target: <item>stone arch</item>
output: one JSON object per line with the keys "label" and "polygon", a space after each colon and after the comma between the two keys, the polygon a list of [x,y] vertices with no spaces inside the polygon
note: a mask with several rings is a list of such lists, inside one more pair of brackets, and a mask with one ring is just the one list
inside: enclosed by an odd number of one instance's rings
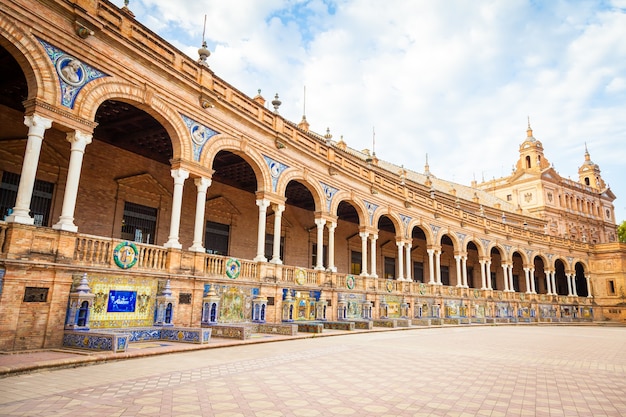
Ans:
{"label": "stone arch", "polygon": [[366,223],[368,215],[365,207],[361,201],[353,198],[350,192],[344,191],[338,191],[334,197],[331,203],[330,209],[330,213],[337,216],[337,211],[340,203],[345,201],[353,206],[357,212],[359,219],[359,223],[362,227]]}
{"label": "stone arch", "polygon": [[461,244],[457,235],[454,231],[448,228],[444,229],[443,228],[439,230],[439,231],[436,244],[440,246],[444,235],[448,236],[448,238],[452,241],[453,245],[453,250],[456,252],[460,250]]}
{"label": "stone arch", "polygon": [[257,180],[257,191],[271,192],[271,177],[268,169],[262,154],[255,150],[247,147],[247,141],[224,134],[220,134],[210,138],[206,144],[200,157],[200,164],[205,167],[212,168],[215,156],[221,151],[231,152],[240,157],[249,164],[254,173]]}
{"label": "stone arch", "polygon": [[474,244],[477,248],[479,257],[483,257],[487,255],[486,249],[480,239],[473,237],[468,236],[464,244],[464,248],[463,248],[467,253],[467,248],[470,242]]}
{"label": "stone arch", "polygon": [[43,47],[31,33],[25,31],[13,21],[5,15],[0,15],[0,46],[4,47],[13,57],[18,63],[24,73],[28,86],[28,95],[27,100],[37,99],[48,103],[54,106],[60,102],[60,89],[56,72],[53,65]]}
{"label": "stone arch", "polygon": [[430,227],[425,226],[419,219],[412,219],[409,223],[407,228],[408,230],[407,232],[409,237],[412,236],[413,229],[417,227],[423,232],[426,237],[427,245],[433,245],[435,238]]}
{"label": "stone arch", "polygon": [[374,213],[373,222],[374,225],[378,225],[380,219],[384,216],[390,219],[395,229],[396,236],[397,238],[400,233],[400,237],[404,237],[404,233],[403,226],[402,222],[399,216],[395,213],[389,209],[385,211],[383,210],[378,210]]}
{"label": "stone arch", "polygon": [[511,252],[510,256],[512,260],[514,253],[518,253],[521,257],[524,266],[528,265],[530,261],[528,256],[525,251],[518,247],[513,247],[515,248],[511,248]]}
{"label": "stone arch", "polygon": [[95,80],[86,85],[78,96],[76,101],[75,110],[80,117],[88,120],[95,121],[95,116],[101,104],[107,100],[114,100],[126,102],[144,111],[157,120],[167,132],[173,149],[173,159],[179,159],[192,160],[191,140],[185,125],[179,113],[172,108],[165,100],[154,94],[151,90],[107,77],[103,77]]}
{"label": "stone arch", "polygon": [[319,181],[315,180],[311,181],[311,178],[308,177],[305,172],[298,168],[288,168],[283,172],[278,181],[276,193],[282,196],[285,196],[288,184],[292,181],[296,181],[301,183],[311,192],[315,205],[315,212],[322,212],[326,209],[324,202],[325,201],[324,192]]}

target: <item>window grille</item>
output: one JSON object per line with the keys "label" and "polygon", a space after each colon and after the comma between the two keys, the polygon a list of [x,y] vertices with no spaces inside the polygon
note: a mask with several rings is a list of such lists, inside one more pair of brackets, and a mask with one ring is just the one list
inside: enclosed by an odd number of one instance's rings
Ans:
{"label": "window grille", "polygon": [[[38,226],[48,226],[53,193],[54,189],[54,184],[49,182],[39,180],[35,180],[30,207],[30,212],[34,219],[34,224]],[[17,194],[21,175],[9,172],[3,172],[2,181],[0,184],[0,218],[5,218],[15,206]]]}
{"label": "window grille", "polygon": [[125,202],[121,238],[130,241],[142,243],[154,244],[156,228],[156,224],[158,209],[141,205],[135,203]]}
{"label": "window grille", "polygon": [[221,255],[228,255],[230,225],[218,223],[215,222],[207,221],[205,231],[205,243],[206,253]]}

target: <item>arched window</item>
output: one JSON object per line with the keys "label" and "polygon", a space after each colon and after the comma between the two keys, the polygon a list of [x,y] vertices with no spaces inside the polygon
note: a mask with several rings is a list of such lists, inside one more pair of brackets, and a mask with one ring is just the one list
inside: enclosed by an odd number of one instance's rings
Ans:
{"label": "arched window", "polygon": [[531,168],[531,160],[530,156],[526,156],[526,166],[527,168]]}
{"label": "arched window", "polygon": [[166,308],[165,315],[165,323],[167,324],[171,324],[172,318],[172,311],[173,307],[172,303],[168,303]]}
{"label": "arched window", "polygon": [[216,303],[212,303],[211,305],[210,314],[210,321],[215,323],[217,320],[217,305]]}
{"label": "arched window", "polygon": [[89,305],[88,301],[83,301],[79,309],[78,314],[77,321],[76,325],[83,327],[87,325],[87,321],[89,310]]}

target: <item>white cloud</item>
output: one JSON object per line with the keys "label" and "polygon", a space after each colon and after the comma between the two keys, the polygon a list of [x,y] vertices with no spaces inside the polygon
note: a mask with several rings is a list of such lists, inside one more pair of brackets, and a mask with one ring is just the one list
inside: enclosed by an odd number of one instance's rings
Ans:
{"label": "white cloud", "polygon": [[349,145],[357,149],[372,148],[372,127],[376,126],[376,150],[379,157],[421,172],[427,152],[431,170],[440,177],[468,185],[473,178],[508,175],[518,156],[518,146],[524,139],[528,115],[536,137],[542,140],[547,157],[563,176],[577,178],[577,169],[581,165],[586,141],[593,160],[600,165],[604,178],[619,198],[616,202],[617,220],[626,219],[626,183],[621,182],[626,154],[626,41],[626,0],[605,3],[576,1],[536,2],[525,0],[426,1],[378,0],[236,0],[228,1],[206,0],[184,3],[162,0],[137,0],[130,4],[138,19],[195,59],[200,44],[204,14],[208,14],[206,35],[212,54],[208,62],[217,75],[252,97],[259,87],[269,102],[277,91],[283,102],[279,113],[297,123],[303,112],[303,85],[307,89],[306,112],[312,130],[324,134],[328,126],[336,139],[342,134]]}

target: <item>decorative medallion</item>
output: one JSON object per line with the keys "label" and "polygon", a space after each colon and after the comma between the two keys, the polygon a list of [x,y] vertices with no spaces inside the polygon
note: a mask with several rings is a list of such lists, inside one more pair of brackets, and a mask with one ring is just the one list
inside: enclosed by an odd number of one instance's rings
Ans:
{"label": "decorative medallion", "polygon": [[195,161],[199,161],[202,150],[204,146],[212,136],[219,134],[215,131],[182,114],[180,114],[186,126],[189,130],[189,133],[192,140],[193,150],[193,157]]}
{"label": "decorative medallion", "polygon": [[347,275],[346,278],[346,287],[349,289],[354,289],[355,285],[355,277],[352,275]]}
{"label": "decorative medallion", "polygon": [[479,298],[480,294],[478,289],[474,289],[473,294],[474,298]]}
{"label": "decorative medallion", "polygon": [[519,299],[522,301],[524,301],[525,297],[525,294],[524,293],[520,293],[519,295]]}
{"label": "decorative medallion", "polygon": [[337,189],[330,186],[320,181],[320,183],[323,189],[326,200],[327,211],[330,211],[330,207],[331,205],[332,199],[334,196],[338,191]]}
{"label": "decorative medallion", "polygon": [[306,281],[306,272],[305,270],[301,268],[297,268],[295,271],[295,282],[299,285],[303,285]]}
{"label": "decorative medallion", "polygon": [[60,82],[61,92],[61,104],[66,107],[73,109],[77,95],[85,85],[94,80],[108,75],[101,72],[59,49],[38,38],[55,67]]}
{"label": "decorative medallion", "polygon": [[405,238],[409,238],[408,233],[409,232],[408,227],[409,224],[412,219],[411,217],[403,215],[400,215],[402,223],[404,227],[405,233]]}
{"label": "decorative medallion", "polygon": [[123,269],[128,269],[132,267],[137,263],[138,259],[138,250],[134,243],[130,242],[122,242],[115,247],[113,254],[113,259],[117,266]]}
{"label": "decorative medallion", "polygon": [[498,299],[502,300],[503,298],[503,293],[500,291],[498,291],[497,295]]}
{"label": "decorative medallion", "polygon": [[420,283],[419,286],[419,293],[422,295],[424,295],[426,291],[426,287],[424,283]]}
{"label": "decorative medallion", "polygon": [[267,156],[263,155],[266,162],[270,171],[270,174],[272,182],[272,188],[274,192],[277,190],[277,183],[280,176],[285,169],[289,168],[288,166],[281,163]]}
{"label": "decorative medallion", "polygon": [[364,201],[369,217],[370,225],[374,224],[373,223],[374,214],[378,207],[378,205],[365,201]]}
{"label": "decorative medallion", "polygon": [[391,280],[387,280],[386,283],[386,288],[387,292],[392,292],[393,288],[393,281]]}
{"label": "decorative medallion", "polygon": [[238,259],[234,258],[229,258],[226,262],[226,270],[225,272],[228,278],[233,279],[234,279],[238,278],[241,272],[241,263]]}

